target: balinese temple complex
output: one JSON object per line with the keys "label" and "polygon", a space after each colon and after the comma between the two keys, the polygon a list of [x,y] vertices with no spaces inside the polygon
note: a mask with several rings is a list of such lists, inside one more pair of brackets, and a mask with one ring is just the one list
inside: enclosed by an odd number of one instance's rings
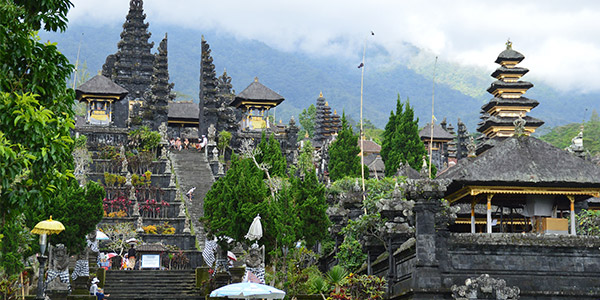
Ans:
{"label": "balinese temple complex", "polygon": [[333,140],[337,134],[341,127],[341,121],[339,116],[335,110],[332,115],[331,108],[321,92],[318,97],[316,103],[315,123],[315,127],[313,141],[313,146],[316,148],[321,148],[322,145]]}
{"label": "balinese temple complex", "polygon": [[509,40],[506,44],[506,50],[500,53],[495,62],[501,66],[490,75],[496,79],[487,90],[491,94],[494,96],[489,102],[481,107],[481,120],[476,130],[483,134],[481,141],[476,152],[480,153],[494,146],[494,142],[513,136],[514,128],[513,122],[520,117],[525,121],[525,134],[529,135],[544,123],[543,121],[527,115],[531,110],[539,104],[536,100],[530,99],[523,96],[527,90],[533,87],[532,83],[519,80],[530,70],[516,66],[525,58],[522,54],[512,49],[512,44]]}
{"label": "balinese temple complex", "polygon": [[271,125],[268,118],[270,109],[275,107],[285,100],[283,97],[259,82],[257,76],[252,83],[244,90],[240,94],[236,96],[234,101],[230,105],[242,111],[241,130],[263,130],[272,126]]}

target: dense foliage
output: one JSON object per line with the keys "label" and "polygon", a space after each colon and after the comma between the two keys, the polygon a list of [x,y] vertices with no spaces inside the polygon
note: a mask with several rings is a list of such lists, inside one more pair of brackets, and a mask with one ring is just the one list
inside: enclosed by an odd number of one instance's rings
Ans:
{"label": "dense foliage", "polygon": [[595,110],[594,110],[589,121],[584,123],[573,123],[562,126],[555,127],[549,132],[541,136],[540,139],[545,141],[559,148],[563,149],[571,145],[571,140],[581,131],[583,125],[583,143],[585,150],[590,152],[590,154],[595,155],[600,154],[600,139],[597,138],[600,136],[600,118]]}
{"label": "dense foliage", "polygon": [[74,92],[66,88],[66,80],[73,69],[66,58],[59,52],[54,44],[41,44],[36,32],[42,29],[50,31],[65,30],[67,26],[66,14],[73,3],[67,0],[48,0],[46,1],[1,1],[0,6],[0,179],[0,235],[4,236],[1,241],[0,268],[9,274],[19,271],[23,264],[16,260],[26,253],[23,249],[23,245],[16,247],[11,246],[30,238],[25,234],[15,234],[15,230],[24,231],[14,226],[23,226],[28,220],[20,219],[22,213],[35,208],[42,210],[50,206],[51,202],[68,189],[69,181],[73,179],[72,170],[72,141],[69,131],[73,126],[73,113],[71,109],[74,102]]}
{"label": "dense foliage", "polygon": [[335,141],[331,145],[329,151],[330,158],[329,165],[329,175],[332,181],[336,181],[345,177],[361,177],[361,168],[360,157],[357,155],[360,153],[360,149],[358,145],[358,135],[354,135],[352,128],[348,123],[344,113],[342,116],[342,126]]}
{"label": "dense foliage", "polygon": [[576,229],[578,235],[591,235],[600,236],[600,211],[588,210],[582,210],[578,215],[577,213],[576,220],[577,224]]}
{"label": "dense foliage", "polygon": [[271,176],[277,176],[281,177],[285,176],[287,167],[287,162],[281,151],[281,147],[278,141],[275,139],[274,134],[271,134],[267,140],[266,136],[264,132],[262,134],[261,141],[258,146],[260,152],[256,156],[256,160],[260,163],[266,164],[269,168],[269,172]]}
{"label": "dense foliage", "polygon": [[299,115],[299,122],[301,126],[301,130],[298,133],[298,139],[300,140],[305,138],[307,133],[310,139],[314,137],[315,124],[316,112],[316,108],[314,104],[311,104],[308,108],[303,110]]}
{"label": "dense foliage", "polygon": [[423,164],[423,156],[427,155],[425,148],[419,136],[418,119],[414,117],[414,112],[408,100],[403,104],[400,100],[400,96],[398,95],[396,107],[396,112],[391,111],[389,119],[384,129],[381,155],[385,165],[385,176],[391,176],[395,174],[398,168],[400,161],[406,163],[416,170],[420,170]]}

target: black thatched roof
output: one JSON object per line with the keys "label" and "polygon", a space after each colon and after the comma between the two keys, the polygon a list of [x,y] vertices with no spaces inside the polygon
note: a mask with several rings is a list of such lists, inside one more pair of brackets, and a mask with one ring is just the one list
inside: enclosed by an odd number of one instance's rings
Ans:
{"label": "black thatched roof", "polygon": [[79,86],[76,90],[76,96],[77,100],[81,100],[81,97],[86,94],[90,94],[104,96],[119,96],[119,100],[125,97],[128,93],[128,91],[122,87],[118,85],[108,78],[102,75],[97,75],[92,78]]}
{"label": "black thatched roof", "polygon": [[[478,123],[477,131],[482,132],[488,128],[492,126],[510,126],[510,127],[514,126],[513,122],[519,117],[509,117],[489,116],[484,120]],[[530,116],[526,116],[522,118],[526,121],[525,126],[530,126],[539,127],[543,125],[544,121]]]}
{"label": "black thatched roof", "polygon": [[496,78],[501,74],[511,74],[524,75],[529,71],[527,68],[517,67],[508,68],[504,66],[502,66],[498,68],[490,75],[495,78]]}
{"label": "black thatched roof", "polygon": [[514,50],[510,49],[507,49],[502,52],[499,55],[495,62],[499,64],[503,61],[514,61],[521,62],[525,57],[520,53]]}
{"label": "black thatched roof", "polygon": [[498,80],[495,80],[487,90],[489,93],[493,94],[496,90],[501,88],[506,89],[529,89],[533,87],[533,84],[529,82],[524,81],[510,82],[506,82]]}
{"label": "black thatched roof", "polygon": [[485,112],[489,111],[492,107],[499,106],[527,106],[533,108],[539,105],[539,101],[525,97],[515,98],[504,98],[494,97],[487,103],[480,108]]}
{"label": "black thatched roof", "polygon": [[522,136],[509,138],[497,143],[495,147],[488,150],[477,157],[461,161],[455,166],[443,173],[437,178],[453,180],[448,189],[449,194],[467,185],[506,186],[564,187],[600,187],[600,168],[592,163],[551,145],[534,137]]}
{"label": "black thatched roof", "polygon": [[229,105],[239,107],[242,101],[246,100],[246,101],[250,100],[254,102],[276,102],[276,105],[280,104],[284,99],[283,97],[274,91],[269,88],[258,82],[258,78],[255,78],[255,81],[250,84],[249,86],[236,96],[234,101]]}
{"label": "black thatched roof", "polygon": [[[454,139],[454,136],[449,133],[440,126],[440,125],[433,123],[433,137],[434,139],[443,140],[450,140]],[[419,136],[420,136],[422,140],[425,139],[431,139],[431,123],[427,123],[423,129],[419,132]]]}
{"label": "black thatched roof", "polygon": [[168,118],[174,120],[199,120],[199,106],[197,103],[189,102],[169,102],[168,107]]}

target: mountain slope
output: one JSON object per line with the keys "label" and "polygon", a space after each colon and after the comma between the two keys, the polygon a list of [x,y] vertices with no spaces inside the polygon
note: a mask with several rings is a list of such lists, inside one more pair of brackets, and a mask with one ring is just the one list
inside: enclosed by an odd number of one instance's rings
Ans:
{"label": "mountain slope", "polygon": [[[299,113],[315,101],[321,91],[331,106],[340,114],[344,111],[355,119],[359,119],[361,70],[357,68],[359,58],[355,61],[336,57],[315,57],[297,52],[285,52],[274,49],[258,41],[237,39],[230,35],[208,30],[204,35],[211,47],[217,74],[221,75],[225,68],[231,77],[234,89],[239,92],[246,88],[255,77],[287,99],[276,109],[276,119],[283,119],[285,124],[293,114],[296,119]],[[385,60],[385,52],[376,50],[371,52],[373,64],[368,58],[364,81],[364,117],[380,128],[383,128],[399,94],[404,101],[408,97],[422,126],[429,121],[431,114],[431,102],[432,84],[427,59],[399,61]],[[482,70],[456,65],[441,65],[435,89],[435,114],[438,121],[447,116],[449,122],[456,125],[456,119],[461,118],[473,132],[478,120],[480,106],[491,97],[484,91],[493,80],[488,74],[481,74]],[[153,24],[149,19],[152,39],[157,44],[167,31],[169,39],[169,66],[171,81],[175,83],[174,90],[198,101],[200,42],[202,32],[195,30]],[[57,42],[59,48],[75,64],[78,45],[81,39],[80,63],[85,61],[91,74],[100,70],[106,56],[115,52],[121,28],[118,24],[101,28],[72,24],[64,34],[40,32],[41,39]],[[530,114],[542,119],[551,127],[579,120],[585,107],[595,108],[600,105],[593,100],[599,95],[568,95],[557,92],[551,88],[537,84],[526,96],[539,100],[541,105]],[[416,55],[421,50],[415,49]],[[566,98],[569,104],[565,106]]]}

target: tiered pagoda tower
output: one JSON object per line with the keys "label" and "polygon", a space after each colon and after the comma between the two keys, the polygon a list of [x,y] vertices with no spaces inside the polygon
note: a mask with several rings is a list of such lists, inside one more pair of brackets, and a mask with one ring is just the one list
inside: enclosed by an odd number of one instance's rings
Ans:
{"label": "tiered pagoda tower", "polygon": [[228,76],[228,75],[225,69],[224,72],[218,79],[217,93],[218,109],[218,113],[217,132],[224,130],[231,132],[237,132],[242,115],[241,111],[228,105],[233,102],[235,98],[235,93],[232,87],[232,78]]}
{"label": "tiered pagoda tower", "polygon": [[332,114],[331,109],[323,96],[322,91],[317,100],[315,120],[315,131],[314,142],[313,147],[319,148],[327,141],[332,139],[337,133],[341,127],[341,123],[340,118],[336,111]]}
{"label": "tiered pagoda tower", "polygon": [[144,106],[144,112],[143,117],[145,125],[154,130],[158,130],[158,128],[163,122],[167,126],[168,118],[168,104],[175,99],[175,94],[171,92],[174,85],[173,83],[169,83],[168,62],[167,35],[166,33],[164,38],[159,45],[158,52],[155,57],[154,63],[153,74],[151,81],[151,92],[146,97],[147,101]]}
{"label": "tiered pagoda tower", "polygon": [[456,136],[457,148],[456,157],[457,161],[457,163],[460,159],[465,158],[468,156],[468,149],[467,147],[469,143],[470,136],[466,126],[459,117],[458,119],[457,126],[457,138]]}
{"label": "tiered pagoda tower", "polygon": [[500,139],[510,137],[514,134],[515,128],[513,122],[519,118],[525,119],[525,134],[530,135],[545,122],[527,115],[528,112],[539,104],[538,101],[524,97],[523,94],[534,85],[532,83],[519,80],[530,70],[516,66],[525,58],[522,54],[512,49],[512,44],[509,40],[506,44],[506,50],[500,53],[495,62],[501,66],[490,75],[498,80],[491,84],[487,91],[494,96],[488,103],[482,106],[481,117],[482,121],[478,125],[477,130],[483,134],[484,136],[477,150],[478,154],[494,146],[495,142]]}
{"label": "tiered pagoda tower", "polygon": [[218,80],[216,76],[215,68],[211,54],[210,46],[202,35],[201,46],[200,86],[199,99],[199,135],[207,135],[208,129],[211,124],[216,128],[218,120],[217,111],[218,107],[220,106],[217,97],[217,92]]}
{"label": "tiered pagoda tower", "polygon": [[[118,43],[118,51],[114,54],[108,56],[102,70],[102,74],[130,92],[125,100],[136,100],[143,103],[145,94],[150,90],[151,81],[153,70],[154,55],[150,52],[154,44],[153,42],[148,42],[151,35],[147,30],[149,24],[144,22],[146,16],[143,10],[143,0],[131,0],[129,12],[123,25],[123,30],[121,34],[121,39]],[[114,114],[114,124],[119,127],[126,127],[129,109],[127,101],[116,102]]]}

